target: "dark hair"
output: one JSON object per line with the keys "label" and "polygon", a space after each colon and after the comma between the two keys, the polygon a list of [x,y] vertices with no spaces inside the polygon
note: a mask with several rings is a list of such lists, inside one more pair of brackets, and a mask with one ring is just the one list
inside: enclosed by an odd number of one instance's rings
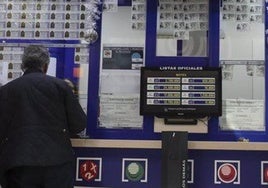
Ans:
{"label": "dark hair", "polygon": [[39,69],[41,69],[45,64],[49,64],[50,55],[48,50],[46,47],[39,45],[29,45],[24,49],[24,53],[22,57],[22,63],[21,67],[23,71],[30,68]]}

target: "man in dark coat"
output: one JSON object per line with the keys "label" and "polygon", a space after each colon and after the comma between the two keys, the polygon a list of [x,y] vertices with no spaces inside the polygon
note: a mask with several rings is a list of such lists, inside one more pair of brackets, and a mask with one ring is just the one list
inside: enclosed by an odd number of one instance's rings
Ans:
{"label": "man in dark coat", "polygon": [[24,72],[23,76],[10,82],[0,88],[0,167],[1,177],[0,181],[3,188],[73,188],[74,170],[74,163],[75,159],[70,140],[70,136],[78,133],[85,129],[86,125],[86,116],[73,92],[66,82],[60,79],[46,75],[50,57],[47,48],[37,45],[31,45],[25,48],[22,58],[22,69]]}

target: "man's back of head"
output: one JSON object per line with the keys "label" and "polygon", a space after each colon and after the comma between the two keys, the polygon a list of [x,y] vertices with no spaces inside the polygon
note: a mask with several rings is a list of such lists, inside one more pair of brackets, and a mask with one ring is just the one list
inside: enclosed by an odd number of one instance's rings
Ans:
{"label": "man's back of head", "polygon": [[38,69],[45,73],[47,69],[49,63],[50,57],[49,50],[45,47],[41,45],[29,45],[24,49],[24,53],[22,57],[22,63],[21,67],[23,71],[26,71],[28,69]]}

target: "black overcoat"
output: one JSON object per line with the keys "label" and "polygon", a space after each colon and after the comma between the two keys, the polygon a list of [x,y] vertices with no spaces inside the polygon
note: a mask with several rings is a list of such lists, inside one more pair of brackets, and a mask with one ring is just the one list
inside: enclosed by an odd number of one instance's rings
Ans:
{"label": "black overcoat", "polygon": [[45,74],[38,70],[27,70],[24,75],[8,83],[0,88],[0,171],[3,172],[13,167],[24,166],[47,166],[61,164],[74,160],[74,153],[71,146],[70,135],[78,133],[85,129],[86,125],[86,115],[82,109],[78,101],[72,92],[71,88],[62,80]]}

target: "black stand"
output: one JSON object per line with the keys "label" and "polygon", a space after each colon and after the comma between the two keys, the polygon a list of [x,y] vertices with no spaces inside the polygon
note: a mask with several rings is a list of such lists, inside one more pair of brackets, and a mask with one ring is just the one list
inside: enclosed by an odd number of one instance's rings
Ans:
{"label": "black stand", "polygon": [[161,181],[162,179],[161,186],[163,188],[188,188],[187,182],[187,178],[188,174],[187,173],[188,165],[187,167],[188,151],[188,132],[162,132],[162,168]]}

